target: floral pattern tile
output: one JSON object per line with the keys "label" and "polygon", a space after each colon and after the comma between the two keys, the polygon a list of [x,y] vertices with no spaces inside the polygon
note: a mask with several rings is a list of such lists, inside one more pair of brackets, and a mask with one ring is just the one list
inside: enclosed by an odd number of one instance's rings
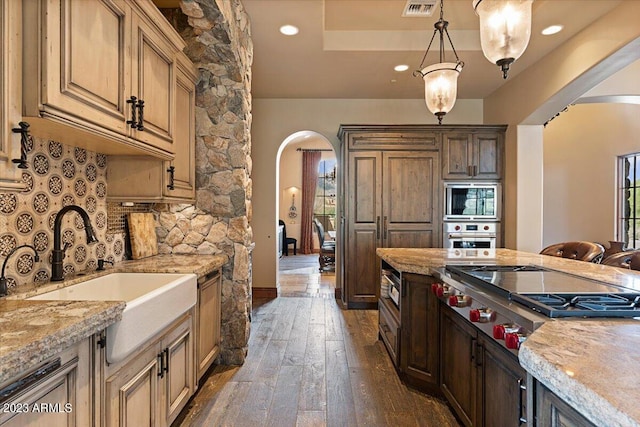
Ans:
{"label": "floral pattern tile", "polygon": [[53,231],[56,214],[63,206],[78,205],[86,210],[99,240],[99,244],[87,244],[83,221],[77,213],[71,212],[63,216],[61,241],[68,246],[63,267],[66,274],[86,270],[96,270],[98,257],[118,262],[124,258],[124,234],[107,234],[107,189],[106,178],[107,156],[81,148],[73,147],[57,141],[33,138],[28,147],[28,158],[29,168],[22,172],[22,178],[28,187],[22,193],[0,193],[0,263],[17,247],[24,244],[34,245],[39,254],[39,261],[35,261],[32,251],[26,248],[16,251],[8,262],[6,272],[9,288],[13,290],[23,284],[48,282],[51,274],[51,252],[53,248]]}

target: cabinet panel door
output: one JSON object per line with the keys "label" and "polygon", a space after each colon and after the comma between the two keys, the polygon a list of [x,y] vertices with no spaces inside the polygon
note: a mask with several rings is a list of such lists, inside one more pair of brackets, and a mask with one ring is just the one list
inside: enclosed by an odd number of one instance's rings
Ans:
{"label": "cabinet panel door", "polygon": [[132,130],[132,136],[139,140],[171,153],[176,152],[173,143],[175,104],[175,57],[173,49],[153,27],[144,18],[134,15],[132,47],[133,69],[132,81],[133,95],[144,101],[144,112],[143,116],[144,130]]}
{"label": "cabinet panel door", "polygon": [[350,307],[370,304],[372,309],[376,306],[379,292],[379,261],[375,252],[380,243],[381,223],[381,216],[382,184],[381,179],[382,157],[379,152],[357,152],[349,154],[348,173],[348,209],[346,217],[347,223],[347,243],[345,255],[346,294]]}
{"label": "cabinet panel door", "polygon": [[439,153],[426,151],[422,152],[384,152],[383,157],[383,196],[382,247],[433,247],[438,240],[440,219],[438,215],[440,203]]}
{"label": "cabinet panel door", "polygon": [[170,425],[185,405],[192,394],[194,387],[193,362],[193,345],[190,325],[192,320],[190,319],[172,332],[163,342],[166,342],[165,348],[166,354],[166,385],[165,389],[166,415],[167,424]]}
{"label": "cabinet panel door", "polygon": [[471,144],[471,134],[445,134],[443,137],[443,179],[454,179],[467,178],[471,175],[469,167],[473,164],[473,154]]}
{"label": "cabinet panel door", "polygon": [[129,364],[106,381],[106,401],[105,405],[106,417],[106,425],[111,427],[140,426],[156,426],[161,425],[159,394],[159,345],[153,345],[138,356],[134,362]]}
{"label": "cabinet panel door", "polygon": [[502,163],[502,136],[494,133],[478,134],[474,135],[475,165],[475,177],[481,179],[498,179],[501,177]]}
{"label": "cabinet panel door", "polygon": [[214,277],[199,285],[199,291],[197,325],[198,340],[196,349],[197,355],[197,379],[200,379],[218,355],[220,342],[221,278],[220,273]]}
{"label": "cabinet panel door", "polygon": [[0,32],[2,40],[0,44],[0,72],[2,76],[0,83],[0,191],[6,190],[11,191],[22,191],[26,186],[22,180],[21,170],[11,160],[20,158],[21,151],[20,144],[20,134],[13,133],[12,129],[22,120],[21,101],[21,64],[22,54],[20,29],[21,13],[21,3],[13,1],[3,1],[0,5]]}
{"label": "cabinet panel door", "polygon": [[438,301],[431,289],[431,285],[434,281],[431,277],[413,274],[403,274],[403,282],[402,286],[403,294],[401,302],[402,311],[401,316],[402,333],[401,346],[401,370],[408,378],[410,382],[417,382],[421,387],[437,391],[439,384],[439,324]]}
{"label": "cabinet panel door", "polygon": [[593,424],[572,407],[550,390],[540,383],[536,381],[536,399],[537,403],[536,414],[537,424],[541,426],[550,427],[595,427]]}
{"label": "cabinet panel door", "polygon": [[[187,75],[178,68],[176,84],[176,124],[173,142],[174,146],[175,157],[171,164],[174,168],[174,181],[172,190],[168,188],[168,178],[163,186],[163,191],[166,196],[184,199],[195,199],[195,85]],[[163,176],[168,177],[166,169]]]}
{"label": "cabinet panel door", "polygon": [[456,313],[445,305],[440,303],[440,312],[441,364],[441,387],[443,392],[460,418],[466,426],[474,425],[476,417],[477,370],[475,365],[477,334],[474,328],[468,324]]}
{"label": "cabinet panel door", "polygon": [[[43,27],[45,32],[42,36],[47,48],[43,54],[43,66],[47,66],[46,79],[41,90],[43,109],[54,113],[58,110],[120,133],[125,133],[126,114],[131,111],[124,98],[129,89],[130,73],[129,52],[130,29],[129,8],[120,0],[58,0],[45,3],[47,25]],[[34,59],[27,60],[26,67],[33,67],[28,62]]]}
{"label": "cabinet panel door", "polygon": [[519,364],[516,357],[490,340],[483,340],[482,347],[482,379],[478,380],[482,388],[480,393],[482,400],[481,411],[482,425],[491,426],[519,426],[521,417],[526,417],[526,391],[520,389],[520,384],[524,385],[526,381],[526,372]]}

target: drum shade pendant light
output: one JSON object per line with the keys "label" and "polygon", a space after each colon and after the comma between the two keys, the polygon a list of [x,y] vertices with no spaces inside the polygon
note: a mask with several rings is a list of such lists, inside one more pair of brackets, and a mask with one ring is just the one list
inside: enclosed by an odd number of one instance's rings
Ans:
{"label": "drum shade pendant light", "polygon": [[[418,70],[413,73],[414,76],[422,75],[425,85],[425,99],[427,107],[438,119],[440,125],[443,118],[453,107],[455,103],[457,95],[457,79],[464,65],[459,59],[447,30],[448,22],[443,19],[443,0],[440,0],[440,18],[434,25],[435,28],[431,39]],[[427,55],[437,33],[439,36],[439,63],[434,64],[423,68]],[[445,33],[455,56],[456,62],[445,62],[444,53],[444,37]]]}
{"label": "drum shade pendant light", "polygon": [[503,79],[507,78],[510,65],[523,54],[529,42],[531,31],[531,12],[533,0],[473,0],[473,7],[480,20],[480,29],[481,47],[486,58],[500,67],[503,73]]}

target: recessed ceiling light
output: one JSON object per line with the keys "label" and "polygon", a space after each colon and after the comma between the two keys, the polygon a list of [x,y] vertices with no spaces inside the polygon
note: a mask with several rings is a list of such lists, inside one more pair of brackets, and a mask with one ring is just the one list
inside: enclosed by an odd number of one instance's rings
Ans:
{"label": "recessed ceiling light", "polygon": [[548,27],[547,27],[541,31],[541,34],[546,35],[551,35],[555,34],[559,32],[563,29],[563,25],[552,25]]}
{"label": "recessed ceiling light", "polygon": [[292,35],[296,35],[299,31],[298,27],[291,25],[284,25],[280,27],[280,32],[285,35],[292,36]]}
{"label": "recessed ceiling light", "polygon": [[394,67],[394,70],[400,72],[401,72],[405,71],[409,69],[409,66],[405,64],[401,64]]}

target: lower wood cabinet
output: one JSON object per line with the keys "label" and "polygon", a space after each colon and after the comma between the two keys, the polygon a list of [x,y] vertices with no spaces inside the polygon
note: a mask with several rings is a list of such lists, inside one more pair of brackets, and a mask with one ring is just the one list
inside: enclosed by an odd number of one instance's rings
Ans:
{"label": "lower wood cabinet", "polygon": [[4,427],[47,426],[87,426],[92,424],[91,350],[90,339],[86,339],[44,362],[37,368],[23,374],[6,384],[0,385],[0,390],[26,377],[36,380],[32,383],[16,387],[6,400],[0,406],[0,425]]}
{"label": "lower wood cabinet", "polygon": [[537,425],[543,427],[595,427],[593,424],[563,400],[539,382],[535,380],[536,394],[536,415]]}
{"label": "lower wood cabinet", "polygon": [[439,331],[438,300],[431,290],[431,286],[435,281],[433,277],[421,275],[405,273],[402,277],[401,310],[401,330],[400,369],[406,382],[434,394],[439,394],[439,357],[440,351],[439,338]]}
{"label": "lower wood cabinet", "polygon": [[465,426],[517,426],[525,424],[526,404],[526,371],[520,366],[516,357],[485,336],[457,313],[442,303],[440,309],[441,376],[442,390],[456,413]]}
{"label": "lower wood cabinet", "polygon": [[106,367],[105,394],[105,426],[168,426],[174,421],[195,390],[193,360],[192,316],[190,311],[169,327],[163,335],[154,340],[142,350],[133,354],[123,362]]}
{"label": "lower wood cabinet", "polygon": [[379,300],[379,335],[386,347],[393,363],[396,368],[399,368],[400,360],[400,330],[399,311],[390,298],[386,297],[381,297]]}
{"label": "lower wood cabinet", "polygon": [[221,290],[222,282],[221,270],[217,270],[198,280],[198,302],[196,310],[196,334],[197,338],[196,349],[196,379],[199,380],[213,363],[220,352],[220,342]]}

